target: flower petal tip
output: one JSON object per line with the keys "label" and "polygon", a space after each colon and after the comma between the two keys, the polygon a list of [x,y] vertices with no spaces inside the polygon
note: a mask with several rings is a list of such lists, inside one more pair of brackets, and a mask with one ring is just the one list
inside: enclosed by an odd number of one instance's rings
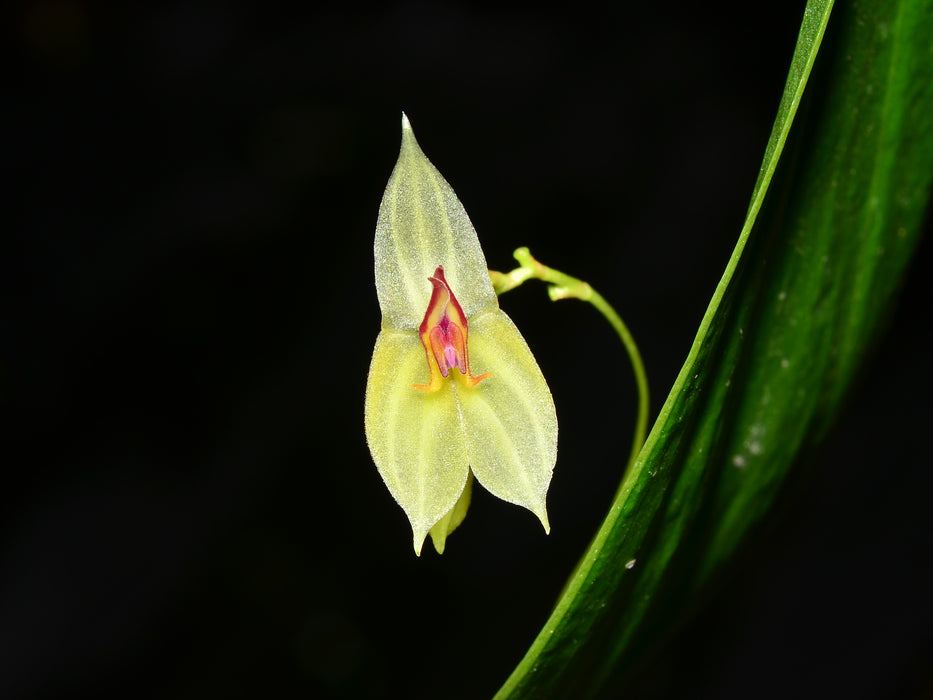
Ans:
{"label": "flower petal tip", "polygon": [[405,130],[411,131],[411,125],[409,120],[407,116],[403,110],[402,112],[401,119],[402,129]]}
{"label": "flower petal tip", "polygon": [[535,513],[537,514],[541,523],[545,531],[546,535],[549,535],[550,531],[550,527],[547,515],[545,511],[540,512],[542,513]]}
{"label": "flower petal tip", "polygon": [[445,550],[446,540],[446,536],[437,536],[432,532],[431,534],[433,543],[437,554],[442,555]]}

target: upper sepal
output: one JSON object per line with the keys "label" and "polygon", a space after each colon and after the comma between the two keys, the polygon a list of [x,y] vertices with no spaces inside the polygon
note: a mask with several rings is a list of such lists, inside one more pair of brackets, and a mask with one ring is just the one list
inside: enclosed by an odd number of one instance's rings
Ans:
{"label": "upper sepal", "polygon": [[433,289],[424,283],[440,265],[447,271],[449,285],[457,291],[459,303],[467,319],[480,311],[499,306],[487,272],[487,265],[472,223],[451,187],[423,153],[416,140],[407,117],[403,113],[401,149],[381,202],[375,236],[375,268],[377,292],[385,328],[417,330]]}

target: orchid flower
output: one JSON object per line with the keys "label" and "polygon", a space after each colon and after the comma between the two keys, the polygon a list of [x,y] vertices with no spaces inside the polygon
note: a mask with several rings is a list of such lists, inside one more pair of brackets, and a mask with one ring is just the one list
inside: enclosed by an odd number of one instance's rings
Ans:
{"label": "orchid flower", "polygon": [[557,423],[552,397],[542,374],[523,337],[498,304],[475,230],[453,190],[422,152],[404,113],[400,154],[381,203],[375,237],[375,272],[377,293],[382,315],[382,328],[376,340],[366,388],[365,425],[368,444],[379,473],[412,524],[414,550],[418,556],[429,533],[438,552],[443,553],[447,536],[462,522],[470,502],[473,477],[494,496],[532,511],[549,533],[545,499],[556,459]]}

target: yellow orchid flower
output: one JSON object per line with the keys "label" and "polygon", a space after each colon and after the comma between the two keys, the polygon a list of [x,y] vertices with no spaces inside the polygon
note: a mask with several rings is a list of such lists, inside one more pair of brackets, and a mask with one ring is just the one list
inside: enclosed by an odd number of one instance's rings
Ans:
{"label": "yellow orchid flower", "polygon": [[381,203],[375,237],[375,278],[383,325],[376,342],[366,388],[365,425],[368,444],[379,473],[412,524],[414,549],[418,556],[429,533],[438,552],[443,553],[447,536],[462,522],[469,504],[473,478],[495,496],[533,511],[548,533],[546,496],[556,458],[557,424],[553,400],[542,374],[524,339],[507,315],[500,310],[475,230],[453,190],[421,150],[404,113],[400,154]]}

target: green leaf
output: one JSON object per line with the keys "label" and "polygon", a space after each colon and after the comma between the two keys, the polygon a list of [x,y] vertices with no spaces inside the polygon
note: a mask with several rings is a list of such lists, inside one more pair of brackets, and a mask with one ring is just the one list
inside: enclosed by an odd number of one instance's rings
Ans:
{"label": "green leaf", "polygon": [[[787,137],[829,19],[832,1],[808,1],[785,90],[741,235],[702,322],[692,348],[632,471],[625,477],[605,521],[571,577],[548,622],[496,697],[590,697],[598,694],[611,679],[618,685],[644,654],[671,627],[769,509],[793,463],[825,435],[885,319],[907,262],[916,245],[933,174],[933,2],[929,0],[875,0],[839,3],[792,140]],[[771,192],[765,197],[785,145],[787,151]]]}

